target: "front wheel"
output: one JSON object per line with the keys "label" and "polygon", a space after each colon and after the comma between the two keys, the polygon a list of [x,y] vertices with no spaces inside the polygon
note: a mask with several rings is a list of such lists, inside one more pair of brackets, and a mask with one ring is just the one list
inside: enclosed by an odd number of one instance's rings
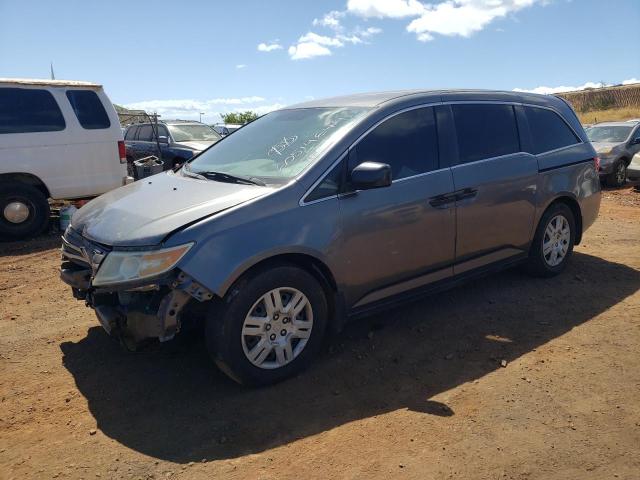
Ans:
{"label": "front wheel", "polygon": [[21,239],[36,236],[46,228],[49,222],[50,208],[46,197],[40,190],[31,185],[16,182],[11,184],[6,183],[0,184],[0,237],[11,239]]}
{"label": "front wheel", "polygon": [[550,277],[559,274],[565,267],[572,253],[575,240],[575,219],[572,211],[565,203],[557,203],[548,208],[539,222],[530,251],[526,269],[535,276]]}
{"label": "front wheel", "polygon": [[312,275],[295,266],[282,265],[259,271],[242,279],[233,286],[220,304],[214,306],[207,320],[206,334],[208,348],[217,365],[234,380],[244,385],[261,385],[274,383],[296,374],[306,368],[320,348],[327,322],[327,303],[323,289]]}

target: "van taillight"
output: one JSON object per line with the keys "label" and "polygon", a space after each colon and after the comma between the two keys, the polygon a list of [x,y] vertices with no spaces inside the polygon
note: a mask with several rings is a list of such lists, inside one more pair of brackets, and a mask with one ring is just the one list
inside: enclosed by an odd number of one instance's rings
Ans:
{"label": "van taillight", "polygon": [[127,163],[126,154],[126,149],[125,142],[123,141],[118,141],[118,149],[119,153],[120,161],[121,164]]}
{"label": "van taillight", "polygon": [[600,159],[597,155],[595,158],[594,156],[594,166],[597,173],[600,169]]}

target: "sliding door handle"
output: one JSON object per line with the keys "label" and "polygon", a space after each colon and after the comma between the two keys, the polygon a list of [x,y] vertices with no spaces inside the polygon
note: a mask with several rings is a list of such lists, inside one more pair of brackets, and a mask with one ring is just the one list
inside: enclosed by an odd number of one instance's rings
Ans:
{"label": "sliding door handle", "polygon": [[467,188],[462,190],[455,193],[455,199],[458,200],[462,200],[468,198],[472,198],[476,196],[477,194],[477,189],[469,188]]}

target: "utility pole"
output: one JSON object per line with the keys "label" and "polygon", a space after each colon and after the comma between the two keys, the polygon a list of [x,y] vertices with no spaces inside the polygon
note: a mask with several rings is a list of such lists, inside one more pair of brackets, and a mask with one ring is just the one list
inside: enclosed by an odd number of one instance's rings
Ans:
{"label": "utility pole", "polygon": [[51,80],[55,80],[55,76],[52,62],[50,62],[50,72]]}
{"label": "utility pole", "polygon": [[206,114],[204,113],[206,112],[201,112],[200,111],[199,116],[200,114],[199,121],[202,122],[202,115]]}

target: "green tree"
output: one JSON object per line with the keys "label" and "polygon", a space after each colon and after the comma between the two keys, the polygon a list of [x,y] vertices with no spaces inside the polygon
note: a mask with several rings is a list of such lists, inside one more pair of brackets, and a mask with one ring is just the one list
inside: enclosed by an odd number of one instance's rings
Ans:
{"label": "green tree", "polygon": [[246,111],[244,112],[232,112],[224,114],[221,114],[224,123],[235,124],[245,124],[256,119],[259,115],[255,112],[251,111]]}

